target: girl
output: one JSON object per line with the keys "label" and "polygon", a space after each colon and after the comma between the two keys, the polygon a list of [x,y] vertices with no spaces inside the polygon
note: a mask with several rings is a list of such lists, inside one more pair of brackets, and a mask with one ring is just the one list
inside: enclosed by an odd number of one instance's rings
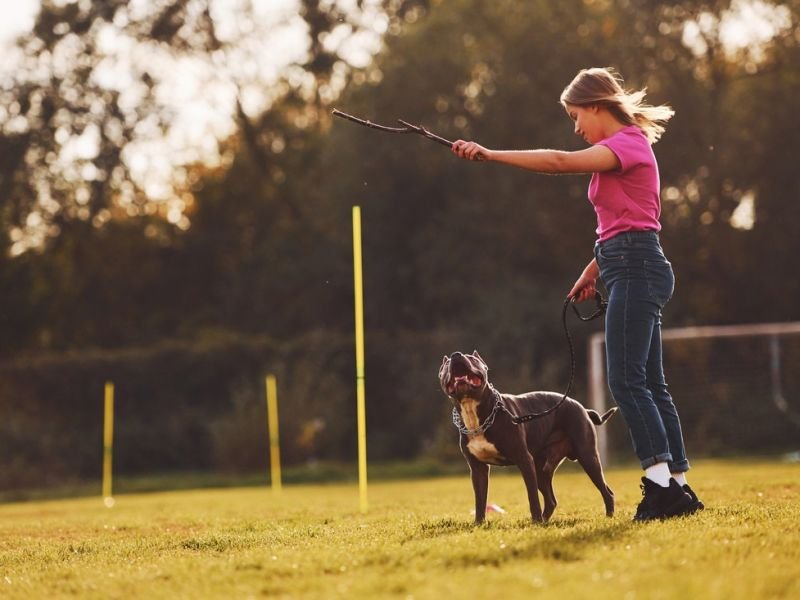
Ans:
{"label": "girl", "polygon": [[597,278],[601,279],[609,294],[606,322],[607,371],[609,388],[629,427],[634,449],[645,472],[641,485],[643,496],[633,520],[644,521],[692,513],[705,507],[686,482],[685,472],[689,469],[677,410],[668,391],[662,368],[661,311],[674,290],[674,273],[659,244],[660,184],[657,163],[650,144],[657,142],[674,111],[668,106],[651,106],[644,103],[645,90],[626,92],[621,77],[610,68],[593,68],[580,71],[561,94],[561,103],[575,124],[575,130],[591,147],[575,152],[548,150],[498,151],[458,139],[451,149],[463,159],[498,162],[541,173],[592,173],[588,195],[596,213],[598,225],[594,255],[568,294],[580,302],[594,297]]}

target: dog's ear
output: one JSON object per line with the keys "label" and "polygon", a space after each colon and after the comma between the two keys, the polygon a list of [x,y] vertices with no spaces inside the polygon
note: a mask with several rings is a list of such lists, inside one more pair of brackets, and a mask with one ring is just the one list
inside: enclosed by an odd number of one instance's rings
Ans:
{"label": "dog's ear", "polygon": [[473,356],[478,359],[485,365],[487,364],[483,358],[480,355],[477,350],[476,348],[474,351],[473,349]]}
{"label": "dog's ear", "polygon": [[440,382],[447,377],[447,368],[450,363],[450,358],[445,354],[442,360],[442,366],[439,367],[439,380]]}
{"label": "dog's ear", "polygon": [[450,360],[448,356],[444,355],[442,363],[440,366],[438,373],[440,380],[446,372],[447,370],[447,366]]}

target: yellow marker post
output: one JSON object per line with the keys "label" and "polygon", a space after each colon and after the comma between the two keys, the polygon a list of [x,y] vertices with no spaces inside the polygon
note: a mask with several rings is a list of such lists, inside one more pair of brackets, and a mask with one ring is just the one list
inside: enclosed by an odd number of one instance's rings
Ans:
{"label": "yellow marker post", "polygon": [[267,375],[265,379],[269,437],[270,449],[270,477],[272,489],[274,493],[280,493],[282,489],[279,437],[277,393],[276,377],[272,375]]}
{"label": "yellow marker post", "polygon": [[114,384],[106,381],[105,386],[104,432],[103,441],[104,445],[103,450],[103,475],[102,490],[104,505],[110,508],[114,505],[114,500],[112,494],[112,467],[113,445],[114,402]]}
{"label": "yellow marker post", "polygon": [[367,470],[366,447],[364,350],[363,281],[361,235],[361,214],[359,206],[353,206],[353,241],[354,263],[355,315],[356,367],[357,417],[360,511],[365,514],[368,508],[367,497]]}

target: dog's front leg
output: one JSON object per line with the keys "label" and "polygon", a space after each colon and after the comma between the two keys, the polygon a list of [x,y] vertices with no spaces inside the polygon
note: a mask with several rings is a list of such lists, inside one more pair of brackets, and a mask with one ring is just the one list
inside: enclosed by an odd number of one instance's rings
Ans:
{"label": "dog's front leg", "polygon": [[518,466],[520,470],[526,486],[532,520],[535,522],[543,522],[542,512],[538,494],[538,484],[534,460],[532,456],[526,452],[526,458]]}
{"label": "dog's front leg", "polygon": [[470,470],[475,499],[475,524],[481,524],[485,519],[487,503],[489,474],[490,469],[489,465],[480,462],[476,460],[472,459],[469,463]]}

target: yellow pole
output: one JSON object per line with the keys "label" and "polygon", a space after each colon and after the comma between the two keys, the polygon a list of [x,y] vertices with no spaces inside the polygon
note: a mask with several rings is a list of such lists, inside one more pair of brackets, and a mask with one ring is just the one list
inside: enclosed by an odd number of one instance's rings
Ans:
{"label": "yellow pole", "polygon": [[114,504],[114,500],[112,494],[112,464],[113,442],[114,402],[114,384],[111,382],[106,382],[104,400],[105,407],[104,414],[104,429],[103,474],[102,493],[105,506],[111,508]]}
{"label": "yellow pole", "polygon": [[266,393],[270,450],[270,465],[271,485],[274,493],[280,493],[282,488],[279,437],[278,416],[277,393],[276,377],[273,375],[267,375],[265,380],[266,384]]}
{"label": "yellow pole", "polygon": [[363,284],[362,263],[361,232],[361,214],[359,206],[353,206],[353,235],[354,269],[355,311],[356,370],[358,453],[359,481],[360,509],[362,513],[366,513],[368,508],[367,497],[367,470],[366,447],[364,348]]}

